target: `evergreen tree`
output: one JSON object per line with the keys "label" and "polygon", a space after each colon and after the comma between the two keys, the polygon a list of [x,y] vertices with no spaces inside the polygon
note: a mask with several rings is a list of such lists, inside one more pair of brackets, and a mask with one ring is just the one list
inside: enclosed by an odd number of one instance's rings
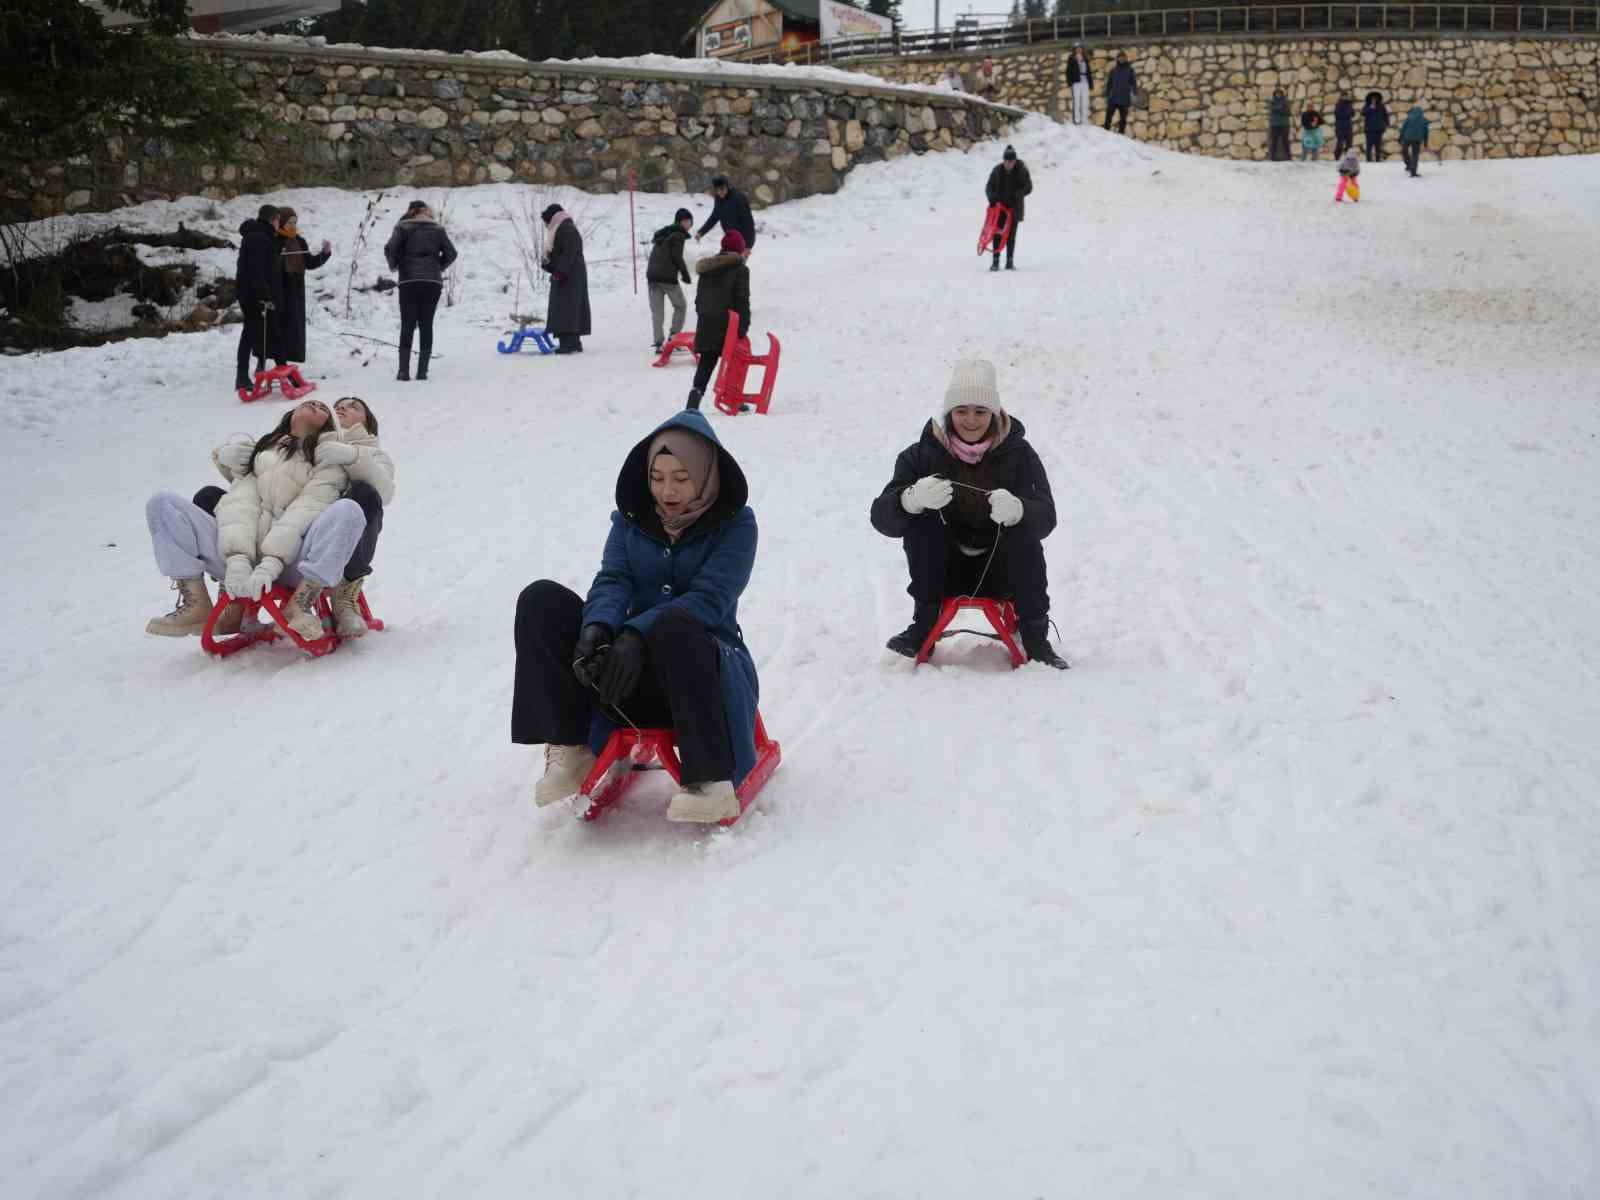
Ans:
{"label": "evergreen tree", "polygon": [[1046,15],[1046,0],[1024,0],[1023,9],[1024,17],[1030,19],[1043,19]]}
{"label": "evergreen tree", "polygon": [[900,0],[867,0],[866,10],[876,15],[887,16],[891,18],[897,27],[902,21]]}

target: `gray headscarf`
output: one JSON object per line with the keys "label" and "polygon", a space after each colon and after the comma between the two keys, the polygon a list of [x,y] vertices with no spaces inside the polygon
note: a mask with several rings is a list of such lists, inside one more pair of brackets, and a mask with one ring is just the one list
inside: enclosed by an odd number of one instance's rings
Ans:
{"label": "gray headscarf", "polygon": [[660,453],[668,453],[682,463],[696,487],[696,496],[679,515],[669,518],[657,504],[656,512],[666,530],[675,537],[715,505],[719,492],[718,450],[710,441],[686,429],[669,429],[656,436],[651,442],[646,455],[647,487],[651,467]]}

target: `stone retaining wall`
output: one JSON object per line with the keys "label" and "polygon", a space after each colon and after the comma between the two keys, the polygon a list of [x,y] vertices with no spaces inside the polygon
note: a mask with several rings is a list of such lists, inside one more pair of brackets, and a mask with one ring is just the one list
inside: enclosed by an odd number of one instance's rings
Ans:
{"label": "stone retaining wall", "polygon": [[193,49],[225,70],[263,120],[231,158],[219,160],[188,158],[166,145],[114,137],[64,164],[3,164],[0,209],[40,216],[65,210],[104,209],[148,199],[202,194],[216,198],[293,186],[377,187],[518,181],[570,185],[599,193],[625,189],[630,167],[646,192],[701,190],[716,170],[732,175],[757,206],[834,190],[854,165],[1004,136],[1021,113],[966,97],[807,77],[772,68],[736,78],[680,71],[536,64],[495,56],[415,54],[265,42],[194,39]]}

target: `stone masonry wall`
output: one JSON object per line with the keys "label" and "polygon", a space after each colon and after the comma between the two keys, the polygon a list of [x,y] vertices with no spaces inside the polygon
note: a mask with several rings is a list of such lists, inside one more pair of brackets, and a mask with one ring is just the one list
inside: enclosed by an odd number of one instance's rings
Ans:
{"label": "stone masonry wall", "polygon": [[690,71],[542,65],[496,55],[454,56],[315,47],[305,44],[195,39],[194,50],[226,70],[262,121],[231,157],[220,160],[188,158],[158,141],[136,142],[116,136],[65,163],[1,164],[0,208],[38,216],[197,193],[216,198],[293,186],[377,187],[518,181],[569,185],[600,193],[625,189],[630,167],[646,192],[701,190],[717,170],[730,174],[758,206],[837,189],[845,173],[858,164],[932,150],[958,148],[1005,135],[1021,113],[965,97],[806,77],[771,69],[736,79]]}
{"label": "stone masonry wall", "polygon": [[[1600,152],[1600,38],[1463,36],[1453,37],[1177,39],[1167,41],[1099,39],[1085,45],[1093,67],[1092,110],[1097,124],[1104,116],[1103,82],[1119,51],[1126,51],[1150,97],[1149,109],[1130,112],[1129,132],[1140,139],[1174,149],[1239,159],[1267,157],[1267,107],[1274,88],[1282,86],[1295,106],[1294,139],[1298,155],[1298,111],[1305,99],[1317,100],[1328,122],[1331,151],[1331,109],[1341,90],[1349,90],[1359,107],[1368,89],[1383,92],[1396,126],[1419,94],[1432,124],[1429,146],[1447,158],[1493,158]],[[1047,49],[1034,48],[995,54],[1000,102],[1070,120],[1071,102],[1064,71],[1071,43],[1054,43]],[[934,82],[949,65],[956,65],[972,87],[979,55],[852,60],[850,67],[898,82]]]}

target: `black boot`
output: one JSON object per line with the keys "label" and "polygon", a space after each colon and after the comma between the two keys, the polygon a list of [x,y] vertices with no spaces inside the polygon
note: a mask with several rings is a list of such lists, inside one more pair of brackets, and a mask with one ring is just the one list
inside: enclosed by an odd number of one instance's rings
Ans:
{"label": "black boot", "polygon": [[416,378],[419,382],[428,380],[428,368],[429,358],[425,355],[419,356]]}
{"label": "black boot", "polygon": [[409,381],[411,377],[410,372],[410,353],[409,346],[402,349],[400,353],[398,371],[396,377],[397,381]]}
{"label": "black boot", "polygon": [[1012,260],[1008,258],[1005,264],[1005,270],[1015,270],[1014,263]]}
{"label": "black boot", "polygon": [[919,602],[915,604],[913,620],[909,626],[886,643],[887,648],[908,658],[916,658],[941,612],[942,606],[940,601]]}
{"label": "black boot", "polygon": [[1020,622],[1020,628],[1022,647],[1030,662],[1038,662],[1062,670],[1069,669],[1069,663],[1056,654],[1049,640],[1049,622],[1047,617]]}
{"label": "black boot", "polygon": [[990,269],[991,272],[998,272],[1000,269],[1000,258],[998,254],[993,257]]}
{"label": "black boot", "polygon": [[253,390],[254,386],[253,380],[243,374],[237,374],[234,386],[235,391],[248,391]]}
{"label": "black boot", "polygon": [[687,410],[698,410],[703,396],[703,389],[691,388],[685,406]]}

